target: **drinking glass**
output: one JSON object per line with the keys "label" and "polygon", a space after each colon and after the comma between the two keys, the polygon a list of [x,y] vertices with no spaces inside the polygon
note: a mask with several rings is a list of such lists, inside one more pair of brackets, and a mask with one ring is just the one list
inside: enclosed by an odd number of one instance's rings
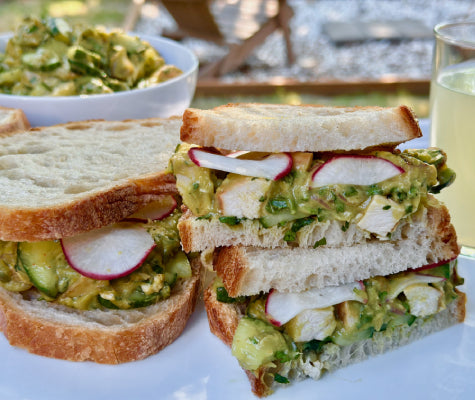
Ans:
{"label": "drinking glass", "polygon": [[453,223],[457,232],[458,241],[462,246],[462,254],[475,258],[475,21],[469,22],[441,23],[434,28],[435,44],[430,94],[431,112],[431,145],[442,148],[447,154],[449,167],[455,170],[456,174],[455,182],[448,188],[441,191],[438,198],[444,202],[449,209]]}

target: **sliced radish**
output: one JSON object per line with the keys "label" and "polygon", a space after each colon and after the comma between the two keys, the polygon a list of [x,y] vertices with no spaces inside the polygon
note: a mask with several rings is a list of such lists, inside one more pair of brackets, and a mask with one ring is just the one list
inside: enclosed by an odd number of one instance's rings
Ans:
{"label": "sliced radish", "polygon": [[381,182],[405,172],[404,169],[385,159],[370,155],[340,155],[332,158],[317,168],[312,175],[311,187],[319,187],[332,184],[342,184],[369,185]]}
{"label": "sliced radish", "polygon": [[145,222],[149,220],[161,220],[172,214],[176,207],[177,203],[174,197],[170,195],[162,197],[164,198],[162,199],[148,204],[136,212],[125,219],[129,221],[136,221]]}
{"label": "sliced radish", "polygon": [[412,270],[416,272],[421,271],[422,271],[434,268],[448,263],[451,263],[456,260],[458,256],[456,256],[452,258],[447,260],[443,260],[435,263],[429,264]]}
{"label": "sliced radish", "polygon": [[411,273],[391,280],[389,290],[388,289],[387,301],[391,300],[395,298],[408,287],[415,284],[426,283],[433,283],[442,282],[446,278],[422,274]]}
{"label": "sliced radish", "polygon": [[140,266],[155,246],[155,242],[148,232],[140,225],[128,222],[121,222],[109,226],[74,236],[62,239],[61,243],[66,259],[71,267],[84,276],[99,280],[108,280],[118,278],[129,274]]}
{"label": "sliced radish", "polygon": [[215,154],[199,148],[190,148],[188,154],[192,162],[201,167],[202,167],[253,177],[257,177],[277,180],[287,175],[292,170],[292,157],[287,153],[280,153],[271,155],[261,160],[249,160]]}
{"label": "sliced radish", "polygon": [[348,284],[339,286],[320,288],[322,289],[311,289],[303,292],[295,293],[284,293],[273,290],[269,293],[266,304],[266,314],[271,323],[277,326],[281,326],[292,319],[303,311],[310,309],[324,308],[350,300],[365,302],[365,298],[354,290],[364,290],[364,286],[362,282],[355,282]]}

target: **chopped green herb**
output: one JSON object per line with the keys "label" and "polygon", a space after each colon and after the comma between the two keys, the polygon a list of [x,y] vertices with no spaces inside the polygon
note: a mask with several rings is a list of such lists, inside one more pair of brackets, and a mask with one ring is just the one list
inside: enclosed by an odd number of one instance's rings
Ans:
{"label": "chopped green herb", "polygon": [[379,195],[383,193],[383,192],[382,188],[375,184],[368,186],[367,193],[370,196],[375,195]]}
{"label": "chopped green herb", "polygon": [[345,204],[341,199],[337,198],[335,198],[334,203],[335,205],[335,209],[337,213],[343,213],[345,210]]}
{"label": "chopped green herb", "polygon": [[250,337],[249,340],[252,344],[257,345],[259,342],[257,338],[255,337]]}
{"label": "chopped green herb", "polygon": [[346,197],[350,197],[354,196],[358,194],[358,191],[352,186],[351,186],[343,192],[344,196]]}
{"label": "chopped green herb", "polygon": [[232,216],[221,216],[223,217],[219,217],[219,221],[228,225],[233,226],[239,224],[241,220],[239,218]]}
{"label": "chopped green herb", "polygon": [[192,188],[194,190],[200,189],[199,188],[199,184],[200,183],[197,182],[193,183]]}
{"label": "chopped green herb", "polygon": [[413,206],[411,205],[407,207],[406,206],[405,213],[408,214],[413,212]]}
{"label": "chopped green herb", "polygon": [[414,322],[416,320],[416,316],[412,315],[411,315],[407,323],[408,323],[409,326],[411,326]]}
{"label": "chopped green herb", "polygon": [[290,230],[286,232],[284,236],[284,240],[288,242],[297,240],[296,239],[296,232],[294,232],[291,230]]}
{"label": "chopped green herb", "polygon": [[314,221],[314,219],[310,217],[308,217],[304,218],[298,219],[294,222],[293,223],[291,229],[293,232],[297,232],[298,231],[305,226],[309,225],[310,224]]}
{"label": "chopped green herb", "polygon": [[324,236],[323,238],[315,242],[314,246],[312,247],[315,248],[316,248],[323,245],[326,245],[327,241],[326,243],[326,239]]}
{"label": "chopped green herb", "polygon": [[322,340],[318,340],[314,339],[304,344],[302,349],[304,352],[309,351],[313,351],[317,352],[317,353],[321,351],[323,346],[327,343],[331,342],[331,341],[330,337],[328,337]]}
{"label": "chopped green herb", "polygon": [[266,196],[262,196],[259,198],[259,202],[263,202],[266,201],[267,197]]}
{"label": "chopped green herb", "polygon": [[294,171],[292,171],[282,178],[282,180],[290,185],[292,185],[295,179],[296,175],[296,171],[292,170]]}
{"label": "chopped green herb", "polygon": [[270,200],[269,200],[266,206],[266,210],[271,213],[275,213],[279,211],[284,209],[289,208],[289,206],[286,198],[282,196],[278,196],[274,198]]}
{"label": "chopped green herb", "polygon": [[349,221],[345,221],[345,222],[342,226],[341,228],[343,232],[346,232],[348,230],[349,226]]}
{"label": "chopped green herb", "polygon": [[246,300],[244,296],[240,296],[235,298],[229,296],[227,291],[226,291],[225,287],[221,286],[220,286],[216,288],[216,296],[217,300],[223,303],[241,303]]}
{"label": "chopped green herb", "polygon": [[282,351],[277,351],[274,355],[277,360],[282,363],[283,363],[287,362],[291,360],[291,358],[286,352]]}
{"label": "chopped green herb", "polygon": [[391,205],[386,205],[381,208],[384,210],[389,210],[391,207]]}
{"label": "chopped green herb", "polygon": [[417,197],[417,196],[419,193],[419,191],[417,187],[413,186],[412,185],[409,191],[409,198],[413,198]]}
{"label": "chopped green herb", "polygon": [[285,384],[289,384],[290,382],[287,378],[277,373],[275,373],[274,378],[275,381],[279,383]]}
{"label": "chopped green herb", "polygon": [[174,152],[177,153],[179,151],[181,144],[180,143],[178,144],[177,145]]}

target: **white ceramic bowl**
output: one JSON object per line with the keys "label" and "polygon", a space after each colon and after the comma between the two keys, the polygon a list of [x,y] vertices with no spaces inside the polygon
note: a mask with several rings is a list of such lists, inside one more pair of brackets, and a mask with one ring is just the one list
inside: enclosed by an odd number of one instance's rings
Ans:
{"label": "white ceramic bowl", "polygon": [[[165,38],[149,36],[132,33],[149,42],[162,56],[168,64],[173,64],[183,71],[182,75],[149,88],[131,90],[109,94],[49,97],[20,96],[16,95],[0,94],[0,106],[12,108],[19,108],[23,110],[32,126],[44,126],[74,121],[94,119],[118,120],[157,117],[168,117],[174,115],[181,115],[190,104],[195,92],[198,69],[198,60],[192,52],[181,44]],[[0,35],[0,51],[4,52],[7,41],[11,35]]]}

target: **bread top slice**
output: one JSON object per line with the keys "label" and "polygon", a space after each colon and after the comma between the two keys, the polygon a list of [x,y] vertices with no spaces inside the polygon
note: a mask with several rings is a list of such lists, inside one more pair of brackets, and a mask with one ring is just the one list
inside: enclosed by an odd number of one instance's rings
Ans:
{"label": "bread top slice", "polygon": [[170,157],[179,141],[180,118],[174,117],[168,119],[154,119],[115,121],[84,121],[28,130],[0,136],[0,240],[15,241],[32,241],[56,239],[100,227],[120,220],[165,193],[177,193],[173,176],[165,172]]}
{"label": "bread top slice", "polygon": [[10,108],[2,107],[0,105],[0,135],[2,134],[14,132],[29,129],[30,125],[24,113],[21,109]]}
{"label": "bread top slice", "polygon": [[393,147],[403,142],[422,136],[421,131],[413,113],[407,106],[401,106],[392,108],[370,107],[330,107],[311,105],[299,105],[249,104],[239,103],[220,106],[210,110],[187,109],[183,115],[183,124],[181,128],[181,137],[183,141],[209,147],[215,147],[230,150],[262,151],[266,152],[301,151],[313,152],[362,150],[373,147]]}

